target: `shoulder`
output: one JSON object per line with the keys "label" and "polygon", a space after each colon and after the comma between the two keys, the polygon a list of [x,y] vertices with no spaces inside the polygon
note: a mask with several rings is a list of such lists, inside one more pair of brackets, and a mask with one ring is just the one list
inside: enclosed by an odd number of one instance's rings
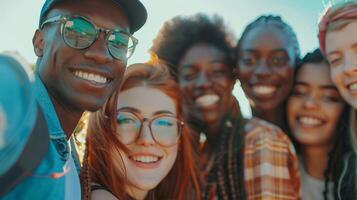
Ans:
{"label": "shoulder", "polygon": [[257,118],[253,118],[247,122],[244,128],[245,134],[245,145],[249,147],[249,146],[253,146],[256,147],[260,145],[264,145],[273,146],[274,148],[278,148],[282,150],[292,151],[295,155],[295,151],[292,143],[286,134],[278,127],[266,121]]}
{"label": "shoulder", "polygon": [[98,184],[94,183],[92,183],[91,188],[91,199],[94,200],[118,200],[113,194],[104,187]]}
{"label": "shoulder", "polygon": [[354,152],[350,152],[345,155],[344,154],[342,169],[340,169],[341,173],[338,181],[337,190],[337,192],[341,199],[356,199],[357,194],[355,189],[356,187],[356,178],[357,180],[356,173],[356,155]]}
{"label": "shoulder", "polygon": [[91,192],[91,199],[94,200],[118,200],[113,194],[106,190],[102,189],[97,189],[99,190],[95,190]]}

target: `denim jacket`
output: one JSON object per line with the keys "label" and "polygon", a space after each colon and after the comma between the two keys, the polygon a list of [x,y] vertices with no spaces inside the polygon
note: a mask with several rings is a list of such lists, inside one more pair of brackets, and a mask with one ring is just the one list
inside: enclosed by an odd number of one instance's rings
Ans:
{"label": "denim jacket", "polygon": [[[75,170],[78,176],[77,170],[75,169],[68,168],[68,159],[71,154],[69,144],[66,138],[66,135],[61,126],[48,93],[44,85],[39,77],[35,76],[34,88],[36,95],[36,99],[45,116],[49,131],[50,137],[50,142],[48,151],[41,163],[39,165],[29,177],[19,184],[1,199],[8,200],[37,199],[35,200],[51,199],[60,200],[65,199],[65,182],[68,169],[69,170]],[[63,174],[55,178],[52,176],[56,174]]]}

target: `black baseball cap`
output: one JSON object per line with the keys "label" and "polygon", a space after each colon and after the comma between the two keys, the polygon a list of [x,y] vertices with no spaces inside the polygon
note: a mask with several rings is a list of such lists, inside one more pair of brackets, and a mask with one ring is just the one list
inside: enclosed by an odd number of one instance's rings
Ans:
{"label": "black baseball cap", "polygon": [[[138,0],[112,0],[113,2],[114,3],[121,7],[126,13],[128,17],[130,28],[130,32],[133,33],[140,29],[145,23],[147,18],[147,13],[146,9],[142,3]],[[40,25],[44,21],[47,14],[56,4],[62,2],[67,1],[65,0],[46,0],[41,10],[39,23]],[[71,0],[66,0],[69,1]]]}

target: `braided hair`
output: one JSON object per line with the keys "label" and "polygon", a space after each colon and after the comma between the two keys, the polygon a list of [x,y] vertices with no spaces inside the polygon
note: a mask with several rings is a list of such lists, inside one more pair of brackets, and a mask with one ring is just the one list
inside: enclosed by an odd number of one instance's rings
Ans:
{"label": "braided hair", "polygon": [[273,26],[279,29],[283,32],[288,36],[289,36],[290,43],[294,50],[295,60],[295,65],[299,63],[298,62],[300,57],[300,47],[297,38],[296,34],[290,25],[289,25],[285,22],[284,22],[280,16],[268,15],[262,15],[252,22],[246,26],[236,46],[235,52],[236,60],[237,61],[238,59],[239,51],[244,40],[244,39],[249,32],[255,28],[265,25]]}

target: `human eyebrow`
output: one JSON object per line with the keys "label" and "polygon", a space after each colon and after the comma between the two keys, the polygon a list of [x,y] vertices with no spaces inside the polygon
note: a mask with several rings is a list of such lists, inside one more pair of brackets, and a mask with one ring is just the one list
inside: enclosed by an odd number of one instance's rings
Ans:
{"label": "human eyebrow", "polygon": [[243,49],[239,52],[244,53],[255,53],[255,55],[258,51],[255,49]]}
{"label": "human eyebrow", "polygon": [[305,82],[301,81],[297,81],[297,83],[296,81],[294,85],[308,86],[309,84]]}
{"label": "human eyebrow", "polygon": [[159,110],[161,111],[157,111],[152,115],[164,115],[165,114],[172,115],[176,116],[175,115],[173,112],[166,110]]}
{"label": "human eyebrow", "polygon": [[337,91],[335,92],[338,92],[336,87],[332,85],[323,85],[319,87],[322,89],[331,90]]}
{"label": "human eyebrow", "polygon": [[116,110],[118,111],[116,112],[121,111],[127,111],[135,113],[141,113],[140,110],[136,109],[137,108],[130,107],[126,106],[128,107],[122,107]]}
{"label": "human eyebrow", "polygon": [[288,57],[288,51],[286,49],[282,48],[280,48],[272,50],[271,54],[278,53],[283,53],[287,55]]}
{"label": "human eyebrow", "polygon": [[225,64],[225,62],[224,58],[215,58],[209,61],[211,63],[220,63]]}
{"label": "human eyebrow", "polygon": [[327,51],[326,57],[328,58],[330,56],[337,55],[335,54],[340,54],[340,51],[336,50],[328,52]]}
{"label": "human eyebrow", "polygon": [[187,63],[189,64],[184,64],[179,66],[179,69],[184,70],[191,69],[195,68],[195,64],[191,63]]}

